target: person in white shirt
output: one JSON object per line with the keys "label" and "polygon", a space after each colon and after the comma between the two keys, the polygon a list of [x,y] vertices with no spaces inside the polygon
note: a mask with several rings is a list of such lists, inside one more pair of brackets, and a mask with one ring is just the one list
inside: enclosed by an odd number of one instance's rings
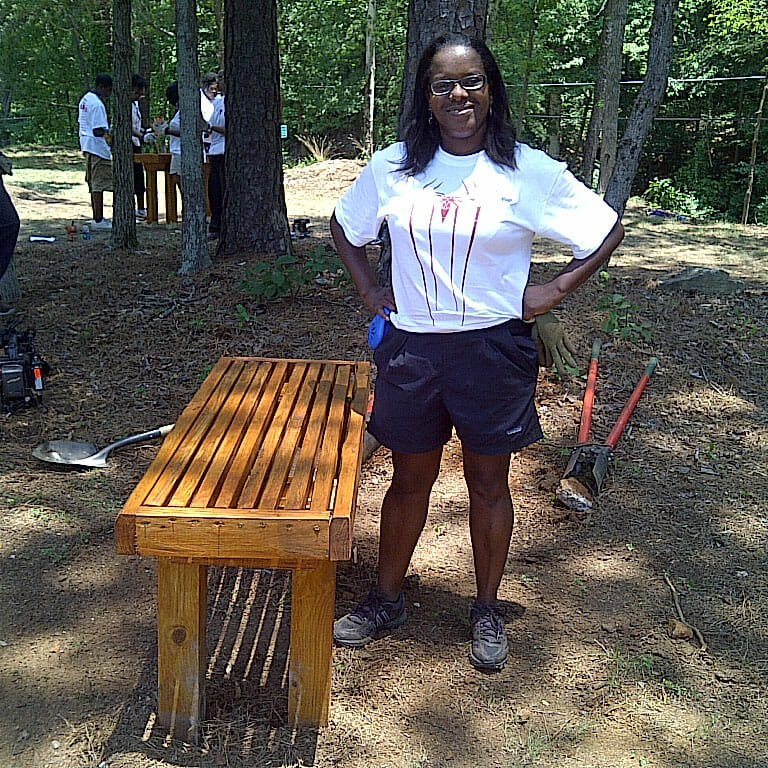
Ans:
{"label": "person in white shirt", "polygon": [[[443,34],[421,54],[404,141],[374,154],[368,166],[338,202],[330,224],[336,246],[368,310],[384,318],[390,313],[389,330],[374,353],[378,374],[369,432],[392,451],[394,473],[381,510],[377,584],[352,612],[334,622],[334,639],[343,646],[360,647],[406,620],[403,580],[426,520],[431,489],[439,473],[442,449],[454,430],[462,444],[463,470],[469,493],[469,525],[475,566],[476,598],[470,609],[471,642],[469,660],[474,667],[490,672],[504,668],[509,652],[498,595],[512,533],[514,517],[508,481],[511,454],[542,437],[534,402],[538,369],[537,349],[530,330],[536,318],[547,314],[605,264],[624,236],[616,212],[576,179],[563,164],[516,140],[506,90],[498,65],[484,42],[459,34]],[[574,258],[552,280],[539,285],[530,283],[531,245],[536,234],[570,246]],[[364,246],[375,238],[386,219],[392,243],[392,290],[378,285]]]}
{"label": "person in white shirt", "polygon": [[210,146],[208,152],[208,160],[210,164],[210,172],[208,182],[208,198],[211,215],[209,226],[208,240],[216,240],[220,237],[225,188],[225,86],[224,75],[223,71],[218,73],[217,88],[218,94],[213,103],[213,112],[207,126],[207,130],[211,138]]}
{"label": "person in white shirt", "polygon": [[[144,143],[154,143],[157,139],[151,128],[145,129],[142,124],[142,118],[139,100],[145,97],[148,84],[147,79],[135,73],[132,77],[132,141],[134,155],[140,154]],[[146,189],[143,165],[134,159],[133,167],[134,189],[137,204],[136,213],[136,218],[141,220],[146,219],[145,196]]]}
{"label": "person in white shirt", "polygon": [[[215,101],[218,91],[218,75],[214,73],[205,73],[201,79],[200,97],[201,107],[201,113],[204,123],[209,124],[213,114]],[[211,134],[209,130],[205,130],[202,135],[204,152],[208,153],[211,141]]]}
{"label": "person in white shirt", "polygon": [[103,73],[96,76],[94,88],[83,96],[78,105],[78,119],[80,148],[86,158],[86,179],[90,191],[92,210],[92,219],[90,223],[92,229],[111,229],[113,223],[103,215],[103,192],[113,190],[112,173],[109,126],[105,103],[110,98],[112,91],[112,77]]}

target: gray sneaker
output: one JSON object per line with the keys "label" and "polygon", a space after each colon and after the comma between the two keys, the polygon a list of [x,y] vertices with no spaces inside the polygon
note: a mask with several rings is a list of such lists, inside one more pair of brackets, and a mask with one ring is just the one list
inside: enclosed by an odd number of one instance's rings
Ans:
{"label": "gray sneaker", "polygon": [[470,617],[472,640],[469,658],[471,663],[475,668],[485,671],[497,671],[503,669],[508,657],[508,643],[504,628],[504,610],[497,604],[492,605],[475,601],[472,606]]}
{"label": "gray sneaker", "polygon": [[387,600],[373,588],[365,599],[358,604],[354,611],[339,619],[335,622],[333,631],[334,639],[339,645],[355,648],[362,647],[386,630],[393,629],[402,625],[406,619],[404,596],[402,591],[396,601]]}

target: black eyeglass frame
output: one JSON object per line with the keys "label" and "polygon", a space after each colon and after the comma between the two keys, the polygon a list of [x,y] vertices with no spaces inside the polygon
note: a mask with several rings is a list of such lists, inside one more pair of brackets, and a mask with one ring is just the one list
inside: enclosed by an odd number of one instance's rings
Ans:
{"label": "black eyeglass frame", "polygon": [[[484,74],[477,73],[468,75],[459,79],[442,79],[434,81],[429,84],[430,93],[435,96],[447,96],[452,93],[456,85],[460,85],[462,89],[469,92],[479,90],[485,87],[487,83],[487,76]],[[447,90],[436,91],[435,87],[446,83]],[[480,79],[477,84],[472,84],[476,79]],[[466,84],[468,80],[473,82]]]}

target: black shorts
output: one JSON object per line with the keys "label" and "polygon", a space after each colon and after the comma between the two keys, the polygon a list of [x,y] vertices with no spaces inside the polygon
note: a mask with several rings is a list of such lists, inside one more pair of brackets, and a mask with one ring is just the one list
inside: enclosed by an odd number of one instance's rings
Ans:
{"label": "black shorts", "polygon": [[392,450],[405,453],[425,453],[440,447],[450,439],[453,427],[464,446],[478,455],[499,455],[517,451],[542,437],[534,402],[538,370],[538,356],[530,325],[518,320],[511,320],[490,328],[452,333],[410,333],[392,327],[373,355],[378,369],[374,405],[368,429],[375,438]]}

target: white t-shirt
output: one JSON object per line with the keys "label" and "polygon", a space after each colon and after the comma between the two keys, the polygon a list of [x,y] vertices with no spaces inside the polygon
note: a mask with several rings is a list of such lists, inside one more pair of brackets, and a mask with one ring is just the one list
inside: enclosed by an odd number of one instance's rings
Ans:
{"label": "white t-shirt", "polygon": [[201,88],[200,92],[201,112],[204,122],[209,123],[212,115],[213,115],[215,100],[209,99]]}
{"label": "white t-shirt", "polygon": [[142,123],[140,107],[138,99],[132,102],[132,141],[135,147],[141,147],[141,138],[138,136],[142,135]]}
{"label": "white t-shirt", "polygon": [[[225,100],[223,94],[215,98],[213,103],[214,109],[212,116],[209,121],[210,125],[221,128],[225,128]],[[208,152],[209,155],[223,155],[225,151],[225,135],[216,131],[211,131],[210,136],[210,146]]]}
{"label": "white t-shirt", "polygon": [[79,138],[81,151],[90,153],[111,161],[111,150],[104,137],[94,136],[93,129],[100,128],[109,129],[107,114],[105,105],[96,93],[89,91],[82,98],[79,103],[78,112]]}
{"label": "white t-shirt", "polygon": [[392,283],[398,313],[391,315],[395,327],[412,332],[452,332],[493,326],[512,318],[522,319],[522,301],[529,274],[533,237],[539,235],[571,246],[574,258],[585,258],[598,249],[617,221],[617,213],[569,172],[565,164],[518,142],[515,169],[493,163],[484,151],[466,156],[450,155],[440,147],[425,170],[413,178],[398,170],[404,156],[404,143],[396,143],[374,154],[364,171],[338,202],[334,213],[349,242],[359,247],[376,238],[383,219],[387,220],[392,243]]}
{"label": "white t-shirt", "polygon": [[[181,153],[181,137],[176,135],[168,134],[169,140],[169,149],[170,153],[180,155]],[[169,123],[169,127],[173,128],[180,132],[180,112],[177,111]]]}

